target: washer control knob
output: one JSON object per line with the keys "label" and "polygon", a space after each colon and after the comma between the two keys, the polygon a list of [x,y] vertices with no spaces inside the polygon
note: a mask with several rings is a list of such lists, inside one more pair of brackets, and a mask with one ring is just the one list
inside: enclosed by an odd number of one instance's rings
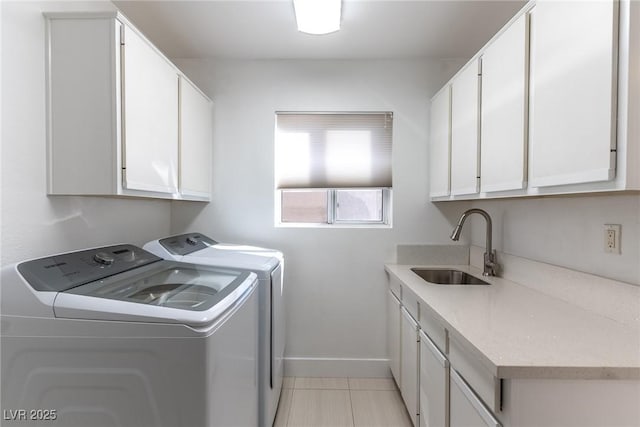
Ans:
{"label": "washer control knob", "polygon": [[194,246],[198,243],[198,241],[195,237],[189,236],[186,240],[187,244]]}
{"label": "washer control knob", "polygon": [[115,259],[115,258],[108,253],[106,252],[98,252],[94,255],[93,260],[96,262],[102,265],[108,266],[114,263]]}

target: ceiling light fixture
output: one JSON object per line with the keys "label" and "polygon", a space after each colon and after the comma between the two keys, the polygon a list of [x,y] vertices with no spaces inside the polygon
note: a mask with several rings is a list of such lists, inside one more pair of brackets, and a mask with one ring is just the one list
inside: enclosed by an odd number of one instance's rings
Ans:
{"label": "ceiling light fixture", "polygon": [[340,30],[341,8],[341,0],[293,0],[297,24],[298,31],[309,34],[320,35],[331,33]]}

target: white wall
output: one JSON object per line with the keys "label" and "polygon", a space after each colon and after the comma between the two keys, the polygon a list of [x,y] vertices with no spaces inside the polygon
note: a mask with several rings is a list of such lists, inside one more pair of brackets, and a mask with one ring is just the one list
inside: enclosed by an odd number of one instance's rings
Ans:
{"label": "white wall", "polygon": [[[428,98],[455,69],[460,62],[390,61],[214,61],[177,60],[178,65],[215,99],[213,201],[210,205],[174,202],[172,213],[172,232],[198,230],[224,241],[243,242],[281,248],[287,257],[288,319],[289,326],[287,355],[292,361],[297,358],[384,359],[386,355],[381,333],[385,327],[384,303],[386,278],[381,265],[395,257],[395,245],[403,243],[450,243],[449,234],[460,213],[472,205],[488,210],[494,219],[494,240],[497,250],[631,283],[639,283],[640,249],[640,195],[628,195],[459,202],[431,204],[427,198],[428,172],[426,167],[428,130]],[[391,230],[355,229],[288,229],[273,227],[273,138],[275,110],[394,110],[394,226]],[[602,227],[604,223],[622,223],[622,255],[602,254]],[[467,242],[484,246],[484,225],[481,219],[472,218],[465,233]],[[338,374],[346,364],[328,364],[336,370],[314,369],[311,363],[289,363],[297,374]],[[358,366],[381,366],[374,362]]]}
{"label": "white wall", "polygon": [[[472,206],[484,209],[492,216],[494,227],[494,246],[500,251],[613,279],[640,285],[640,195],[636,194],[616,195],[537,198],[533,199],[498,200],[474,202]],[[604,253],[604,224],[622,224],[621,254]],[[484,247],[485,243],[485,227],[483,218],[469,218],[473,225],[471,240],[473,244]]]}
{"label": "white wall", "polygon": [[[289,327],[287,355],[292,358],[385,359],[385,276],[382,263],[394,259],[396,244],[448,243],[453,221],[471,204],[464,202],[431,204],[427,199],[428,97],[454,73],[460,62],[396,61],[176,61],[215,101],[213,200],[211,204],[86,197],[46,197],[44,21],[41,14],[45,10],[81,10],[111,8],[111,3],[89,2],[2,2],[2,159],[1,264],[50,253],[119,242],[143,243],[155,237],[196,229],[220,240],[249,243],[280,248],[287,256],[288,316]],[[273,214],[273,132],[275,110],[390,110],[394,112],[394,223],[392,229],[297,229],[275,228]],[[633,283],[640,283],[640,195],[506,200],[476,202],[472,205],[488,210],[494,219],[494,240],[497,249],[516,255]],[[603,223],[622,223],[622,256],[602,253]],[[472,218],[471,242],[484,246],[484,225],[481,219]],[[361,365],[375,370],[387,364],[375,362]],[[312,373],[310,363],[296,365]]]}
{"label": "white wall", "polygon": [[[283,250],[287,261],[286,270],[288,333],[287,356],[291,358],[385,359],[385,304],[387,280],[383,268],[384,262],[395,259],[395,248],[397,243],[449,243],[450,220],[462,207],[451,205],[438,207],[428,202],[427,142],[429,97],[452,73],[460,62],[390,61],[218,61],[176,60],[177,64],[201,87],[215,99],[214,117],[213,203],[206,205],[174,201],[172,213],[172,232],[198,230],[218,240],[270,246]],[[276,110],[307,111],[394,111],[393,168],[393,229],[307,229],[274,227],[274,114]],[[300,367],[299,374],[341,374],[340,368],[349,364],[329,364],[337,370],[319,372],[304,363],[287,365]],[[386,362],[359,363],[360,369],[376,365],[386,373]]]}
{"label": "white wall", "polygon": [[168,233],[170,228],[170,202],[81,197],[46,196],[45,64],[45,39],[43,11],[101,10],[114,8],[110,2],[16,2],[2,1],[2,74],[1,78],[2,100],[2,163],[1,186],[2,191],[1,228],[1,265],[29,258],[87,247],[127,242],[140,244]]}

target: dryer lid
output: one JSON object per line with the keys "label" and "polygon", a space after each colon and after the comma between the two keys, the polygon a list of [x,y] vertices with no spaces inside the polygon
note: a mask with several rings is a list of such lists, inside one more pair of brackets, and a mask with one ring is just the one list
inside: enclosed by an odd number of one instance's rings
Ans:
{"label": "dryer lid", "polygon": [[150,242],[145,246],[148,250],[162,257],[201,264],[221,266],[232,268],[251,270],[259,274],[260,279],[267,279],[273,270],[283,262],[283,256],[281,252],[276,250],[246,245],[219,243],[201,233],[187,233]]}
{"label": "dryer lid", "polygon": [[263,252],[253,251],[248,251],[246,247],[238,245],[217,244],[213,246],[190,254],[181,258],[182,261],[201,264],[225,266],[229,268],[234,268],[250,270],[259,274],[261,278],[269,276],[271,273],[281,262],[274,252],[265,250]]}

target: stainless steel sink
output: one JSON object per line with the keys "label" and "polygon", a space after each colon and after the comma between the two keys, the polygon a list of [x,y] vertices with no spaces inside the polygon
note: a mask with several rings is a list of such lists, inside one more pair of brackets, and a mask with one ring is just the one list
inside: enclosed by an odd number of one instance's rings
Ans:
{"label": "stainless steel sink", "polygon": [[436,269],[412,268],[411,270],[421,278],[430,283],[444,285],[489,285],[489,283],[459,270],[447,269]]}

